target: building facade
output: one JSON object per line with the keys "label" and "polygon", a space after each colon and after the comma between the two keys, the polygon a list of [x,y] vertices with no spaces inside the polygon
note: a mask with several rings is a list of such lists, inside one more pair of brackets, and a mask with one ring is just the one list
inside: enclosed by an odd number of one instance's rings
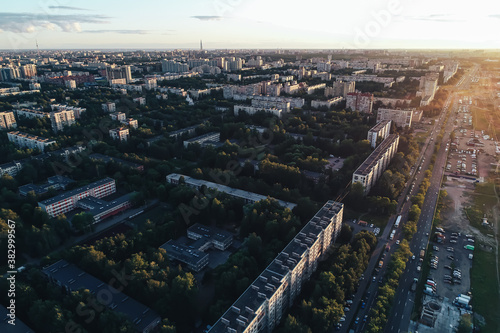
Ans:
{"label": "building facade", "polygon": [[90,184],[58,195],[52,198],[39,202],[38,206],[50,216],[53,217],[66,213],[76,208],[78,201],[84,198],[89,197],[101,198],[107,196],[116,192],[116,187],[115,180],[111,178],[106,178]]}
{"label": "building facade", "polygon": [[51,145],[57,143],[54,141],[47,138],[37,136],[22,132],[19,131],[7,132],[8,140],[12,142],[19,147],[25,148],[36,149],[36,148],[43,152],[47,147]]}
{"label": "building facade", "polygon": [[110,129],[109,132],[110,137],[114,140],[127,141],[128,141],[130,134],[129,135],[129,130],[128,128],[120,127],[121,128]]}
{"label": "building facade", "polygon": [[326,257],[326,252],[335,241],[341,228],[343,213],[343,204],[329,200],[260,275],[219,319],[209,331],[211,333],[225,333],[229,332],[248,333],[264,332],[269,333],[278,325],[301,291],[304,284],[316,269],[320,260]]}
{"label": "building facade", "polygon": [[380,122],[384,120],[390,120],[394,122],[398,127],[411,127],[413,114],[413,110],[401,110],[395,109],[379,108],[377,114],[377,122]]}
{"label": "building facade", "polygon": [[363,187],[363,191],[364,195],[368,194],[371,189],[386,169],[394,156],[397,153],[399,141],[399,135],[391,134],[378,146],[358,168],[353,174],[352,183],[360,183]]}
{"label": "building facade", "polygon": [[364,113],[371,114],[373,107],[373,94],[367,93],[348,93],[346,100],[346,108],[350,108],[353,111],[358,111]]}
{"label": "building facade", "polygon": [[73,111],[71,110],[63,110],[61,111],[54,111],[50,113],[51,124],[52,126],[52,130],[57,133],[59,131],[63,130],[64,127],[69,126],[75,124],[75,116]]}
{"label": "building facade", "polygon": [[389,136],[392,122],[391,120],[383,120],[370,129],[368,132],[367,140],[369,141],[372,148],[376,148],[378,140],[383,141]]}

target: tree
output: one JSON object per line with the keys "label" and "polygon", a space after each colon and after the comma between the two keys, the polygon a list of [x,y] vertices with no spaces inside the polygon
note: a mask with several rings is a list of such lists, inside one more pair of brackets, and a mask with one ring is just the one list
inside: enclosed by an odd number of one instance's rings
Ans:
{"label": "tree", "polygon": [[465,314],[461,316],[459,323],[458,329],[458,333],[468,333],[472,332],[472,324],[471,315],[469,314]]}
{"label": "tree", "polygon": [[93,231],[94,218],[92,214],[84,212],[83,212],[76,214],[73,218],[71,223],[74,229],[78,231],[79,232],[86,232]]}

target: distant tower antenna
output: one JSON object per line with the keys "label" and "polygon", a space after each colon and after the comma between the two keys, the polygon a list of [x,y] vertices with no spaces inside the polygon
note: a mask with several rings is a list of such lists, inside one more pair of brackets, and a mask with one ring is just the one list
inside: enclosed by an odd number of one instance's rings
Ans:
{"label": "distant tower antenna", "polygon": [[37,41],[36,39],[36,44],[38,56],[40,56],[39,46]]}
{"label": "distant tower antenna", "polygon": [[202,39],[201,41],[200,39],[200,51],[203,51]]}

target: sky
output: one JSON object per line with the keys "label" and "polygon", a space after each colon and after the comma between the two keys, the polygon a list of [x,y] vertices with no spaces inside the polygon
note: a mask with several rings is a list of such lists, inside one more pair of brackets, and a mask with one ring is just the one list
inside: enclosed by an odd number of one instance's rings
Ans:
{"label": "sky", "polygon": [[37,41],[40,49],[198,49],[202,39],[204,49],[237,49],[241,48],[264,49],[304,49],[308,48],[317,49],[384,49],[388,48],[411,49],[500,49],[500,0],[478,0],[465,2],[453,0],[309,0],[144,0],[140,1],[90,0],[23,0],[4,2],[0,14],[0,49],[35,49]]}

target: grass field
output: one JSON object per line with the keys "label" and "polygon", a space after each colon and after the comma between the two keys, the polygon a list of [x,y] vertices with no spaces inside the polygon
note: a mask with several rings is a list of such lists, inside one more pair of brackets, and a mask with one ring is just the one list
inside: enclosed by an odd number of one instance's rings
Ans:
{"label": "grass field", "polygon": [[496,135],[495,129],[500,128],[500,115],[489,110],[477,107],[471,107],[471,110],[473,118],[473,122],[475,130],[484,130],[486,134],[487,134],[493,137]]}
{"label": "grass field", "polygon": [[[471,206],[465,209],[471,225],[475,227],[484,232],[491,233],[491,229],[483,227],[481,224],[485,212],[491,212],[493,207],[497,204],[497,198],[494,192],[494,183],[484,183],[482,184],[477,184],[473,196],[473,202]],[[492,214],[486,216],[490,219]]]}
{"label": "grass field", "polygon": [[481,250],[476,247],[474,252],[473,267],[471,273],[472,295],[472,303],[474,311],[478,313],[485,318],[486,324],[481,331],[487,333],[496,333],[500,331],[500,298],[498,282],[496,274],[495,258],[495,254]]}

